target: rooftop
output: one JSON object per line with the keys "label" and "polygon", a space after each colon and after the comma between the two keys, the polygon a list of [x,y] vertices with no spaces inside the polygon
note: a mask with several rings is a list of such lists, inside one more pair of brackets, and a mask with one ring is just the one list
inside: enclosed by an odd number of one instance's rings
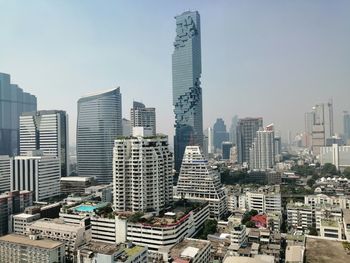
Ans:
{"label": "rooftop", "polygon": [[336,241],[327,240],[319,238],[315,238],[307,237],[306,240],[306,250],[305,254],[306,260],[305,262],[312,263],[326,263],[330,262],[335,263],[339,263],[350,262],[350,255],[346,253],[346,252],[342,244],[342,242]]}
{"label": "rooftop", "polygon": [[52,219],[44,218],[34,222],[34,223],[30,225],[30,228],[43,228],[50,229],[54,231],[73,232],[75,232],[82,228],[80,225],[65,223],[63,220],[59,219]]}
{"label": "rooftop", "polygon": [[61,181],[70,181],[83,182],[87,182],[92,180],[94,178],[90,177],[84,176],[86,177],[80,176],[66,176],[68,177],[63,177],[62,176]]}
{"label": "rooftop", "polygon": [[321,226],[332,227],[339,227],[339,223],[337,221],[329,219],[322,219],[321,222]]}
{"label": "rooftop", "polygon": [[15,218],[21,218],[25,219],[37,216],[37,214],[33,214],[19,213],[21,214],[17,214],[12,217]]}
{"label": "rooftop", "polygon": [[194,258],[198,252],[199,252],[205,249],[210,243],[209,241],[197,239],[186,238],[181,242],[176,245],[171,249],[170,254],[173,259],[184,258],[184,259],[189,258]]}
{"label": "rooftop", "polygon": [[0,242],[6,242],[13,243],[21,245],[25,245],[37,247],[45,249],[53,249],[58,247],[64,245],[64,243],[47,239],[32,240],[27,236],[20,235],[14,234],[11,234],[0,237]]}

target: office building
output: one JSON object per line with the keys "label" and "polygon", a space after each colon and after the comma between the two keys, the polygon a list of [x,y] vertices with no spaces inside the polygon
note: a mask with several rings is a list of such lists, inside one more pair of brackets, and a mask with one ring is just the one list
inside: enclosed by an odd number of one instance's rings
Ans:
{"label": "office building", "polygon": [[214,128],[210,127],[206,130],[208,130],[208,154],[213,154],[214,152],[214,134],[213,129]]}
{"label": "office building", "polygon": [[7,191],[10,191],[10,180],[12,172],[11,167],[11,159],[10,157],[5,155],[3,156],[0,155],[0,194]]}
{"label": "office building", "polygon": [[11,191],[20,190],[24,190],[33,191],[34,199],[36,201],[42,201],[60,195],[60,161],[57,157],[53,156],[43,156],[41,151],[33,152],[31,156],[17,156],[13,158],[12,163]]}
{"label": "office building", "polygon": [[152,135],[156,135],[156,117],[155,108],[151,108],[145,107],[144,103],[133,101],[133,106],[130,112],[130,116],[131,122],[132,127],[143,127],[152,128]]}
{"label": "office building", "polygon": [[70,224],[66,223],[59,219],[49,219],[46,218],[35,221],[27,227],[26,235],[37,235],[46,238],[64,243],[65,249],[66,258],[75,262],[77,249],[81,246],[91,241],[91,229],[88,223],[90,222],[83,220],[80,225]]}
{"label": "office building", "polygon": [[250,160],[249,164],[251,169],[265,170],[273,168],[275,161],[275,156],[274,133],[274,128],[272,124],[263,129],[261,128],[256,132],[256,136],[253,141],[252,145],[250,149]]}
{"label": "office building", "polygon": [[210,241],[198,239],[186,238],[185,239],[171,248],[170,253],[171,262],[177,262],[182,263],[180,262],[202,263],[208,263],[212,262],[211,253],[211,249],[212,247]]}
{"label": "office building", "polygon": [[26,155],[31,152],[37,150],[41,150],[45,156],[54,156],[59,158],[61,166],[61,177],[70,175],[68,170],[69,164],[69,160],[68,156],[69,152],[68,131],[68,117],[65,111],[53,110],[44,110],[42,111],[23,113],[20,117],[20,155]]}
{"label": "office building", "polygon": [[11,225],[9,225],[11,215],[23,212],[26,207],[33,205],[33,203],[32,192],[28,191],[15,191],[11,192],[7,192],[3,194],[0,195],[0,236],[7,234],[11,229]]}
{"label": "office building", "polygon": [[114,208],[118,211],[153,211],[158,213],[166,208],[172,201],[172,189],[173,185],[172,168],[172,154],[169,149],[167,136],[162,135],[154,136],[151,128],[137,127],[133,127],[133,137],[129,138],[115,140],[113,152],[113,184]]}
{"label": "office building", "polygon": [[314,119],[313,117],[312,134],[312,151],[314,155],[319,155],[321,147],[325,146],[325,119],[324,108],[324,104],[318,104],[313,107],[313,113]]}
{"label": "office building", "polygon": [[243,119],[239,119],[237,126],[237,142],[238,162],[241,164],[249,162],[250,158],[249,157],[250,152],[249,151],[256,136],[256,132],[262,127],[263,127],[263,119],[261,118],[245,118]]}
{"label": "office building", "polygon": [[187,146],[185,152],[177,185],[174,195],[175,198],[180,199],[184,198],[189,200],[204,201],[209,202],[210,208],[210,213],[211,217],[218,219],[224,216],[227,211],[227,197],[224,189],[220,181],[220,176],[217,170],[211,168],[201,151],[199,146]]}
{"label": "office building", "polygon": [[338,170],[340,169],[342,170],[346,168],[346,167],[350,167],[350,146],[340,146],[337,144],[333,144],[332,146],[326,147],[321,147],[320,150],[320,161],[321,165],[323,165],[327,163],[331,163],[335,165]]}
{"label": "office building", "polygon": [[304,118],[305,124],[304,139],[304,143],[305,147],[310,148],[311,150],[312,144],[312,131],[314,120],[314,112],[306,112]]}
{"label": "office building", "polygon": [[19,136],[19,116],[24,112],[33,111],[37,111],[37,100],[35,96],[29,93],[25,92],[15,84],[11,84],[10,75],[2,73],[0,73],[0,142],[0,155],[17,155],[19,152],[19,144],[18,140]]}
{"label": "office building", "polygon": [[215,123],[213,127],[214,145],[215,150],[221,150],[222,143],[229,140],[229,134],[226,129],[226,126],[223,119],[222,118],[218,118]]}
{"label": "office building", "polygon": [[344,142],[348,145],[350,145],[350,113],[349,115],[348,111],[344,111],[343,120],[343,132]]}
{"label": "office building", "polygon": [[14,234],[10,234],[2,237],[0,237],[0,262],[10,262],[17,263],[24,262],[33,263],[31,262],[52,263],[65,262],[65,257],[64,243],[57,241],[51,240],[46,238],[44,239],[34,235],[32,236],[26,236]]}
{"label": "office building", "polygon": [[232,142],[228,141],[226,142],[222,142],[222,159],[225,160],[230,160],[231,158],[231,150],[233,146]]}
{"label": "office building", "polygon": [[115,137],[123,135],[122,126],[122,105],[120,88],[116,88],[108,91],[93,94],[83,97],[78,100],[77,140],[77,159],[78,175],[94,177],[98,183],[111,183],[113,170],[112,168],[113,152],[113,145]]}
{"label": "office building", "polygon": [[75,176],[70,176],[68,177],[64,177],[60,179],[60,185],[61,193],[69,195],[70,194],[83,194],[85,193],[85,189],[95,184],[94,180],[95,179],[91,177]]}
{"label": "office building", "polygon": [[237,141],[237,132],[238,116],[236,115],[232,118],[231,125],[229,131],[229,138],[233,145],[236,145]]}
{"label": "office building", "polygon": [[172,70],[173,92],[173,102],[175,117],[175,130],[174,143],[175,165],[175,170],[179,172],[183,156],[186,146],[191,145],[196,145],[203,146],[203,124],[202,101],[202,89],[200,85],[201,69],[201,43],[200,16],[197,11],[192,12],[188,11],[175,17],[176,21],[176,35],[174,43],[174,51],[172,55]]}

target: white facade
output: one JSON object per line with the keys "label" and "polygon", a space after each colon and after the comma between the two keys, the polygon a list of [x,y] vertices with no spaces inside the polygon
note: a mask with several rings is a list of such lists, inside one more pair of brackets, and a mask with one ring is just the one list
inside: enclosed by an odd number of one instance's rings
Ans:
{"label": "white facade", "polygon": [[36,239],[36,237],[29,237],[21,235],[12,234],[0,237],[0,262],[8,262],[19,263],[23,262],[30,263],[50,263],[65,262],[64,255],[65,255],[64,248],[64,243],[47,239]]}
{"label": "white facade", "polygon": [[36,220],[40,219],[40,214],[34,214],[34,215],[22,213],[20,214],[15,215],[12,217],[13,225],[13,231],[14,233],[24,235],[26,232],[27,226],[32,222]]}
{"label": "white facade", "polygon": [[175,197],[179,199],[183,198],[193,200],[208,201],[210,206],[210,211],[211,217],[220,219],[227,211],[227,198],[226,193],[220,181],[220,176],[218,171],[214,170],[209,166],[207,161],[201,151],[199,146],[187,146],[183,158],[179,178],[176,189]]}
{"label": "white facade", "polygon": [[113,152],[113,182],[114,208],[118,211],[155,211],[158,213],[172,202],[172,189],[173,185],[172,168],[172,154],[169,149],[167,137],[159,135],[151,137],[144,137],[140,136],[115,140]]}
{"label": "white facade", "polygon": [[[209,206],[208,204],[204,206],[188,213],[174,223],[170,224],[151,224],[134,222],[127,222],[127,240],[132,242],[137,245],[143,246],[147,246],[150,251],[156,252],[160,253],[165,252],[173,245],[178,243],[185,238],[194,236],[201,228],[205,221],[209,216]],[[120,219],[121,222],[126,220]]]}
{"label": "white facade", "polygon": [[278,192],[247,192],[245,193],[246,197],[247,207],[250,210],[256,210],[260,213],[277,212],[281,212],[281,194]]}
{"label": "white facade", "polygon": [[287,221],[289,226],[300,229],[307,229],[307,228],[312,226],[314,217],[313,214],[313,210],[311,206],[303,204],[304,203],[291,203],[287,204]]}
{"label": "white facade", "polygon": [[336,166],[338,170],[342,168],[350,167],[350,146],[340,146],[337,144],[333,144],[332,146],[326,147],[321,147],[320,150],[320,162],[322,166],[326,163],[331,163]]}
{"label": "white facade", "polygon": [[18,156],[13,158],[12,163],[11,191],[20,190],[24,190],[33,191],[34,195],[34,201],[40,201],[56,196],[60,194],[60,176],[61,178],[60,162],[59,158],[52,156]]}
{"label": "white facade", "polygon": [[332,238],[340,240],[342,239],[342,227],[341,220],[335,219],[325,219],[321,220],[320,232],[320,236],[323,237],[328,238]]}
{"label": "white facade", "polygon": [[319,194],[315,195],[308,195],[304,197],[304,203],[309,205],[313,207],[314,208],[322,204],[326,204],[331,206],[343,209],[350,209],[350,197],[348,196],[329,196],[322,194]]}
{"label": "white facade", "polygon": [[250,162],[249,164],[251,169],[266,170],[274,167],[275,161],[275,155],[274,138],[274,134],[273,125],[269,125],[264,130],[260,129],[260,130],[256,132],[256,136],[254,140],[250,149]]}
{"label": "white facade", "polygon": [[10,191],[10,180],[12,172],[11,169],[11,158],[8,156],[5,155],[1,156],[0,154],[0,193]]}

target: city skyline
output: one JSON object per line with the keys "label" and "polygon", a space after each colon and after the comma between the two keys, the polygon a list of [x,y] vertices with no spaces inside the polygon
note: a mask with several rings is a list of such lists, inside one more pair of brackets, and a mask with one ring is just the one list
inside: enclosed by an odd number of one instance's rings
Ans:
{"label": "city skyline", "polygon": [[[0,43],[0,72],[11,74],[12,82],[38,97],[38,109],[55,109],[67,111],[70,117],[70,141],[74,145],[77,110],[75,105],[79,97],[92,91],[102,91],[119,85],[123,94],[123,117],[129,118],[128,113],[134,98],[156,108],[158,130],[171,138],[174,133],[173,124],[174,115],[172,111],[171,58],[174,29],[174,17],[186,10],[198,10],[202,18],[202,76],[204,129],[211,125],[217,117],[223,117],[228,126],[232,117],[236,114],[240,117],[264,117],[265,123],[275,122],[276,131],[281,130],[284,141],[288,130],[294,133],[304,129],[304,113],[310,111],[312,105],[334,99],[335,132],[342,132],[342,111],[350,108],[347,101],[349,76],[349,52],[350,36],[342,34],[349,31],[349,19],[347,15],[350,4],[344,1],[333,3],[322,1],[315,3],[281,1],[281,3],[269,1],[263,3],[223,2],[215,7],[207,1],[184,2],[165,4],[159,1],[153,1],[148,5],[141,3],[137,5],[112,3],[105,6],[99,6],[92,2],[77,4],[38,1],[30,5],[13,1],[0,3],[0,21],[4,28],[4,36],[8,41]],[[139,28],[140,24],[153,29],[145,31]],[[131,8],[138,19],[129,16]],[[150,10],[163,11],[154,13],[149,17]],[[73,20],[75,30],[69,28]],[[253,11],[254,6],[259,12]]]}

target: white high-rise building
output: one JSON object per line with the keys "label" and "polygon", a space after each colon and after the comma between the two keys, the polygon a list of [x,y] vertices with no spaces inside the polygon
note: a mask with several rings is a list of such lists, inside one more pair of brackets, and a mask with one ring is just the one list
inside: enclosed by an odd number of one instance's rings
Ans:
{"label": "white high-rise building", "polygon": [[214,153],[214,142],[213,129],[214,128],[210,127],[208,129],[208,153],[210,154]]}
{"label": "white high-rise building", "polygon": [[273,167],[275,163],[274,134],[274,129],[272,124],[263,129],[256,132],[256,136],[254,140],[250,149],[250,168],[253,169],[265,170]]}
{"label": "white high-rise building", "polygon": [[41,151],[36,152],[32,152],[32,156],[18,156],[13,158],[12,163],[11,191],[20,190],[24,190],[33,191],[35,201],[40,201],[56,196],[60,195],[60,161],[58,157],[50,156],[43,156]]}
{"label": "white high-rise building", "polygon": [[27,155],[27,153],[37,150],[41,150],[44,155],[59,157],[61,165],[61,176],[69,176],[68,166],[69,168],[68,159],[69,144],[68,141],[68,117],[65,111],[53,110],[24,113],[20,116],[20,155]]}
{"label": "white high-rise building", "polygon": [[155,108],[151,108],[145,107],[146,106],[142,103],[134,101],[133,104],[133,109],[132,107],[130,113],[131,123],[132,127],[143,127],[152,128],[152,134],[155,135],[156,133],[156,117]]}
{"label": "white high-rise building", "polygon": [[312,151],[314,155],[319,155],[321,147],[325,146],[325,122],[324,103],[316,105],[313,108],[313,112],[314,116],[312,130]]}
{"label": "white high-rise building", "polygon": [[172,166],[173,156],[169,149],[167,136],[163,135],[153,136],[152,128],[137,127],[133,129],[133,137],[125,139],[119,139],[115,140],[113,152],[113,184],[114,206],[117,211],[153,211],[158,212],[164,210],[172,201],[173,187]]}
{"label": "white high-rise building", "polygon": [[8,191],[10,191],[10,187],[11,169],[11,159],[10,157],[5,155],[3,156],[0,155],[0,193]]}
{"label": "white high-rise building", "polygon": [[191,200],[205,201],[209,202],[211,217],[220,219],[227,211],[227,198],[226,193],[220,181],[220,174],[209,166],[207,161],[201,151],[199,146],[186,146],[179,177],[174,197],[179,198],[177,199],[183,198]]}

